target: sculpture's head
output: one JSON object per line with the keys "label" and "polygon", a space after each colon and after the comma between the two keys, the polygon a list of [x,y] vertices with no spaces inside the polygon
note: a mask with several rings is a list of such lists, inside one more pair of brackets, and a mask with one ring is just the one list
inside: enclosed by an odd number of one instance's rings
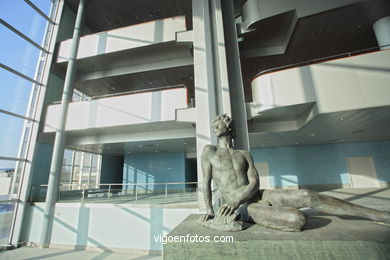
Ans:
{"label": "sculpture's head", "polygon": [[220,114],[222,115],[218,115],[213,119],[212,124],[214,132],[218,138],[219,137],[224,135],[228,135],[232,138],[235,138],[234,126],[233,121],[229,116],[225,114]]}

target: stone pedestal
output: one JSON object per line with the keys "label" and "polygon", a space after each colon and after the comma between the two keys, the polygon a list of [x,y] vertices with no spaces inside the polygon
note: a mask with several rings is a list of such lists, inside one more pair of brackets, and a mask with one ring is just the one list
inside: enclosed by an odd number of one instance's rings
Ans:
{"label": "stone pedestal", "polygon": [[[368,220],[350,217],[340,217],[324,215],[318,215],[314,212],[306,211],[310,216],[303,232],[284,232],[267,228],[257,225],[253,225],[242,231],[236,232],[220,232],[211,230],[197,224],[197,220],[201,215],[191,215],[166,236],[179,236],[178,241],[182,238],[182,242],[168,242],[164,246],[164,259],[294,259],[365,259],[390,259],[390,226],[378,224]],[[234,242],[212,242],[215,236],[232,236]],[[209,236],[210,242],[199,242]],[[190,242],[195,240],[197,236],[197,242]]]}

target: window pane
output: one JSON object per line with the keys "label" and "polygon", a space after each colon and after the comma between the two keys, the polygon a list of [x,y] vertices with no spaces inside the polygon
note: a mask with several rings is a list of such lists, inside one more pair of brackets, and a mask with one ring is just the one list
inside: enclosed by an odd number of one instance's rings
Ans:
{"label": "window pane", "polygon": [[71,166],[63,166],[61,176],[61,184],[69,184],[70,180],[71,168]]}
{"label": "window pane", "polygon": [[23,119],[12,116],[2,113],[0,113],[0,152],[0,156],[17,158],[18,156],[19,145],[21,140],[21,136],[25,120]]}
{"label": "window pane", "polygon": [[75,151],[76,155],[75,156],[75,160],[74,165],[79,166],[80,166],[81,160],[81,152]]}
{"label": "window pane", "polygon": [[24,170],[25,163],[20,161],[0,160],[0,200],[18,198],[18,195],[21,178]]}
{"label": "window pane", "polygon": [[92,154],[90,153],[84,153],[84,158],[83,165],[84,167],[88,167],[90,166]]}
{"label": "window pane", "polygon": [[[0,0],[0,17],[12,26],[30,38],[37,43],[41,44],[43,37],[47,21],[38,13],[32,8],[28,4],[21,0]],[[44,2],[41,0],[37,1],[38,2]],[[20,18],[23,17],[23,19]]]}
{"label": "window pane", "polygon": [[1,232],[0,241],[0,245],[4,245],[8,243],[8,237],[9,237],[12,225],[12,221],[14,213],[15,205],[15,203],[0,203],[0,228]]}
{"label": "window pane", "polygon": [[51,1],[49,0],[29,0],[45,14],[49,17],[50,17]]}
{"label": "window pane", "polygon": [[0,200],[5,200],[9,199],[9,196],[11,189],[12,182],[15,174],[16,164],[18,164],[14,161],[2,160],[0,160]]}
{"label": "window pane", "polygon": [[92,154],[92,167],[96,167],[95,168],[99,165],[97,165],[98,163],[98,159],[99,155],[95,154]]}
{"label": "window pane", "polygon": [[72,183],[74,184],[78,184],[79,180],[80,172],[80,167],[78,166],[74,166],[73,169],[73,176]]}
{"label": "window pane", "polygon": [[72,150],[66,149],[65,148],[63,163],[63,165],[70,165],[72,164],[73,152]]}
{"label": "window pane", "polygon": [[23,39],[5,27],[1,25],[0,28],[0,39],[2,39],[0,51],[0,62],[16,70],[21,73],[33,78],[35,73],[37,62],[40,52],[40,50]]}
{"label": "window pane", "polygon": [[14,74],[0,68],[0,89],[1,93],[0,98],[0,109],[6,110],[17,114],[25,116],[26,115],[31,91],[32,87],[32,83]]}

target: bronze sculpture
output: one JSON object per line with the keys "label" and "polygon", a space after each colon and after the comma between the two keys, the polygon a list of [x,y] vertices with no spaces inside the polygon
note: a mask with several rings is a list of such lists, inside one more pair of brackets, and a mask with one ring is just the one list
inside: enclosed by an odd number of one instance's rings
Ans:
{"label": "bronze sculpture", "polygon": [[[242,222],[235,221],[239,214],[244,222],[252,221],[263,226],[284,231],[301,231],[306,222],[306,217],[298,208],[309,207],[321,212],[334,215],[346,215],[362,217],[381,222],[390,223],[390,212],[383,211],[367,208],[332,197],[316,193],[305,189],[293,190],[259,190],[259,177],[251,156],[248,151],[233,149],[232,142],[234,135],[232,120],[228,115],[218,115],[213,121],[214,132],[218,138],[218,144],[205,146],[201,159],[203,175],[203,182],[206,213],[198,222],[204,226],[219,230],[236,231],[243,229]],[[211,179],[217,184],[220,194],[227,201],[219,209],[215,217],[212,206]]]}

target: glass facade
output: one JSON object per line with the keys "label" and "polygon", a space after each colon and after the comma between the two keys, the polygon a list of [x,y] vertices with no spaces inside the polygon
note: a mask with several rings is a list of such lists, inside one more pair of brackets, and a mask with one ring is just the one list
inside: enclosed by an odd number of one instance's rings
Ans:
{"label": "glass facade", "polygon": [[101,155],[97,154],[84,152],[73,150],[66,149],[64,155],[61,177],[60,181],[61,187],[60,185],[61,190],[79,190],[83,188],[90,189],[98,188],[100,183],[100,175]]}
{"label": "glass facade", "polygon": [[31,136],[31,125],[34,120],[32,116],[35,110],[37,93],[42,86],[41,81],[43,65],[41,58],[46,56],[46,42],[52,35],[45,35],[50,24],[49,19],[52,8],[53,1],[47,0],[24,1],[20,0],[1,0],[0,5],[0,54],[0,169],[0,245],[8,244],[14,217],[14,211],[19,200],[21,187],[26,164],[28,144]]}

